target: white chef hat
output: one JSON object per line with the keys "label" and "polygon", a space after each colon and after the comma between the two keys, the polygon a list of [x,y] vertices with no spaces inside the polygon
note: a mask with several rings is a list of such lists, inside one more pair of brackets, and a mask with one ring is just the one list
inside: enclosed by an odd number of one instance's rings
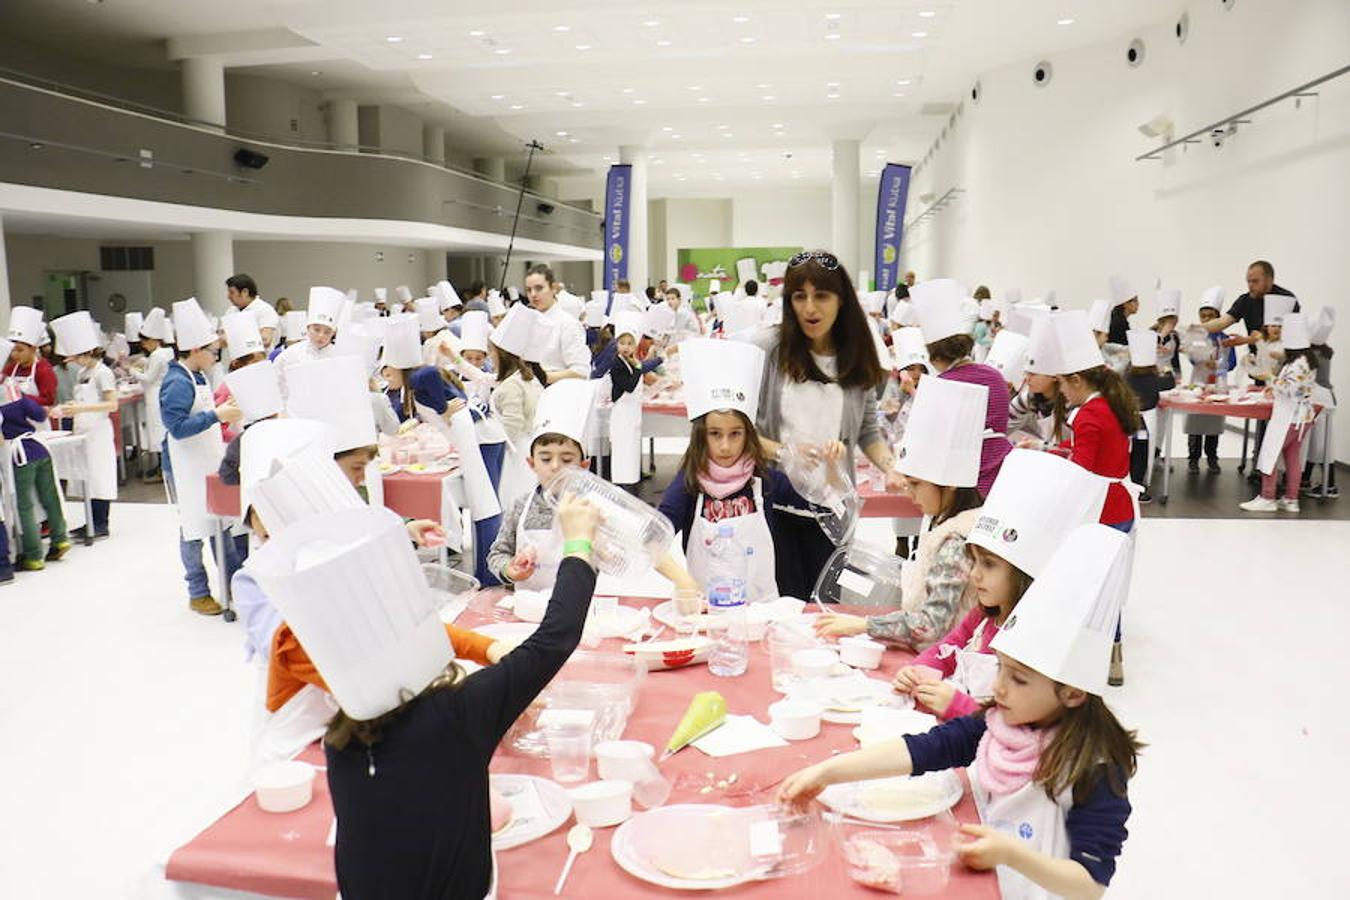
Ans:
{"label": "white chef hat", "polygon": [[716,295],[721,292],[721,283],[719,279],[710,279],[708,285],[708,292],[709,296]]}
{"label": "white chef hat", "polygon": [[272,306],[259,297],[245,309],[256,318],[259,329],[267,328],[276,329],[280,323],[280,317]]}
{"label": "white chef hat", "polygon": [[649,334],[656,336],[668,335],[673,331],[675,322],[675,311],[667,304],[653,304],[644,314],[644,330]]}
{"label": "white chef hat", "polygon": [[1128,345],[1131,365],[1137,367],[1157,366],[1157,346],[1158,334],[1150,329],[1128,329],[1127,334]]}
{"label": "white chef hat", "polygon": [[423,333],[437,332],[444,328],[446,323],[441,314],[440,301],[434,297],[424,297],[417,300],[415,304],[419,331]]}
{"label": "white chef hat", "polygon": [[1020,386],[1025,376],[1030,339],[1025,335],[1003,328],[996,336],[990,347],[985,363],[1002,374],[1005,381],[1015,387]]}
{"label": "white chef hat", "polygon": [[1281,341],[1282,346],[1286,351],[1306,349],[1310,346],[1310,335],[1306,316],[1302,313],[1290,312],[1284,316],[1283,323]]}
{"label": "white chef hat", "polygon": [[168,317],[165,310],[161,307],[152,307],[146,314],[139,331],[140,336],[167,342],[172,340],[172,335],[169,329]]}
{"label": "white chef hat", "polygon": [[1068,533],[989,646],[1055,681],[1099,696],[1105,690],[1116,626],[1129,584],[1130,536],[1104,525],[1087,523]]}
{"label": "white chef hat", "polygon": [[586,303],[583,320],[583,324],[589,328],[602,328],[608,321],[605,311],[607,299],[594,298]]}
{"label": "white chef hat", "polygon": [[1087,310],[1087,319],[1091,329],[1097,332],[1106,333],[1110,331],[1110,327],[1112,307],[1109,301],[1105,299],[1094,299]]}
{"label": "white chef hat", "polygon": [[412,293],[409,287],[405,285],[400,285],[395,288],[395,292],[397,300],[402,303],[406,303],[412,301],[413,299]]}
{"label": "white chef hat", "polygon": [[252,354],[266,352],[255,317],[246,314],[226,315],[222,321],[228,351],[231,359],[238,359]]}
{"label": "white chef hat", "polygon": [[524,360],[531,356],[538,356],[538,353],[531,353],[531,349],[537,345],[536,335],[543,330],[543,316],[537,311],[523,304],[513,305],[490,336],[491,342],[501,349]]}
{"label": "white chef hat", "polygon": [[607,304],[610,296],[610,292],[603,289],[598,289],[590,291],[590,297],[591,301],[598,301],[603,304]]}
{"label": "white chef hat", "polygon": [[1039,318],[1033,326],[1029,344],[1026,371],[1044,375],[1069,375],[1103,365],[1104,361],[1084,312],[1080,310],[1064,310]]}
{"label": "white chef hat", "polygon": [[[240,439],[240,508],[246,519],[250,508],[256,512],[269,534],[277,534],[290,525],[310,515],[330,513],[360,504],[362,500],[341,470],[336,470],[337,480],[327,477],[327,466],[333,466],[334,441],[332,429],[324,423],[297,418],[275,418],[256,422],[245,430]],[[262,368],[261,363],[240,370]]]}
{"label": "white chef hat", "polygon": [[1313,345],[1325,345],[1335,324],[1336,312],[1332,306],[1322,306],[1317,320],[1310,329],[1309,341]]}
{"label": "white chef hat", "polygon": [[382,303],[387,302],[387,288],[383,287],[376,287],[373,292],[377,303]]}
{"label": "white chef hat", "polygon": [[302,310],[292,310],[285,313],[282,320],[282,337],[288,341],[298,341],[305,337],[307,325],[307,312]]}
{"label": "white chef hat", "polygon": [[396,319],[392,319],[386,327],[381,365],[401,369],[412,369],[422,366],[422,346],[419,331],[418,316],[405,315]]}
{"label": "white chef hat", "polygon": [[81,310],[55,319],[51,324],[56,340],[56,352],[62,356],[73,356],[97,349],[100,345],[98,328],[88,310]]}
{"label": "white chef hat", "polygon": [[1216,285],[1208,288],[1203,292],[1199,306],[1200,309],[1209,308],[1218,312],[1222,312],[1222,307],[1226,297],[1225,289],[1221,286]]}
{"label": "white chef hat", "polygon": [[484,353],[489,352],[488,340],[492,329],[487,313],[481,310],[469,310],[462,315],[461,322],[461,346],[459,352],[472,350]]}
{"label": "white chef hat", "polygon": [[889,318],[893,323],[902,327],[920,327],[920,321],[912,301],[908,299],[901,299],[892,306]]}
{"label": "white chef hat", "polygon": [[447,280],[441,280],[436,283],[434,295],[438,301],[440,311],[455,307],[461,307],[463,303],[452,284]]}
{"label": "white chef hat", "polygon": [[542,435],[551,433],[560,434],[577,442],[584,450],[586,446],[587,424],[591,410],[595,403],[595,389],[590,381],[582,379],[565,379],[548,386],[540,395],[536,409],[532,432],[531,444]]}
{"label": "white chef hat", "polygon": [[128,341],[135,341],[139,337],[141,327],[144,321],[144,314],[137,311],[129,312],[124,315],[124,326],[123,333],[126,337]]}
{"label": "white chef hat", "polygon": [[1001,302],[991,298],[987,298],[978,301],[978,311],[977,315],[980,320],[988,322],[993,320],[995,314],[1001,311]]}
{"label": "white chef hat", "polygon": [[290,416],[324,422],[333,430],[335,453],[376,444],[377,435],[369,398],[368,376],[359,359],[348,355],[334,355],[327,358],[293,366],[287,373],[287,410]]}
{"label": "white chef hat", "polygon": [[984,386],[938,378],[922,378],[919,383],[897,455],[896,468],[902,474],[943,486],[974,487],[978,481],[989,390]]}
{"label": "white chef hat", "polygon": [[615,340],[626,334],[632,336],[635,341],[641,341],[643,334],[643,314],[631,311],[626,311],[615,316],[613,327]]}
{"label": "white chef hat", "polygon": [[967,542],[987,549],[1033,578],[1038,577],[1063,539],[1076,527],[1098,521],[1105,501],[1108,480],[1061,456],[1036,450],[1014,449],[1004,460],[982,507],[980,516],[967,538]]}
{"label": "white chef hat", "polygon": [[11,311],[8,337],[11,341],[28,344],[32,346],[41,346],[46,338],[46,329],[42,311],[30,306],[14,306]]}
{"label": "white chef hat", "polygon": [[584,306],[583,300],[579,297],[566,291],[560,291],[556,299],[558,305],[570,316],[578,320],[581,318]]}
{"label": "white chef hat", "polygon": [[180,350],[192,350],[207,346],[217,340],[216,331],[194,297],[179,301],[173,302],[173,313],[174,329],[178,340],[177,345]]}
{"label": "white chef hat", "polygon": [[719,311],[723,324],[723,334],[727,337],[745,336],[759,327],[765,310],[763,303],[755,299],[728,302],[724,310],[719,307]]}
{"label": "white chef hat", "polygon": [[316,286],[309,289],[309,293],[306,324],[317,324],[336,329],[339,314],[345,299],[344,293],[332,287]]}
{"label": "white chef hat", "polygon": [[521,296],[519,288],[514,285],[509,285],[507,288],[507,292],[509,299],[513,302],[518,301]]}
{"label": "white chef hat", "polygon": [[894,368],[901,369],[914,365],[922,365],[927,372],[932,372],[927,349],[927,343],[921,329],[917,327],[904,327],[892,332],[892,354]]}
{"label": "white chef hat", "polygon": [[1004,300],[1010,305],[1018,304],[1022,302],[1022,292],[1020,288],[1016,287],[1005,290],[1004,295]]}
{"label": "white chef hat", "polygon": [[340,708],[352,719],[369,720],[382,716],[423,691],[454,659],[453,647],[438,613],[442,602],[427,584],[400,517],[386,509],[366,507],[298,521],[251,556],[249,569],[305,648]]}
{"label": "white chef hat", "polygon": [[681,368],[684,379],[687,416],[692,421],[712,411],[726,409],[740,410],[754,423],[757,415],[765,358],[764,351],[756,345],[704,338],[691,338],[680,344]]}
{"label": "white chef hat", "polygon": [[495,289],[489,292],[487,304],[490,317],[504,316],[507,312],[506,306],[499,291]]}
{"label": "white chef hat", "polygon": [[355,357],[360,363],[363,370],[368,373],[373,372],[377,366],[380,350],[382,328],[374,327],[372,322],[354,323],[345,327],[334,345],[334,354]]}
{"label": "white chef hat", "polygon": [[1138,296],[1128,279],[1124,275],[1114,274],[1107,280],[1112,306],[1118,306]]}
{"label": "white chef hat", "polygon": [[1156,295],[1157,313],[1155,320],[1170,316],[1179,316],[1182,293],[1180,289],[1172,288],[1159,290]]}
{"label": "white chef hat", "polygon": [[1048,306],[1030,302],[1018,304],[1010,308],[1004,322],[1003,331],[1011,331],[1029,338],[1035,320],[1040,317],[1048,315],[1052,312]]}
{"label": "white chef hat", "polygon": [[1293,313],[1296,302],[1296,297],[1271,294],[1266,294],[1264,298],[1264,310],[1263,325],[1281,325],[1287,315]]}
{"label": "white chef hat", "polygon": [[262,360],[239,368],[227,374],[225,380],[233,398],[243,413],[243,418],[246,425],[279,414],[284,408],[280,387],[279,373],[276,367]]}

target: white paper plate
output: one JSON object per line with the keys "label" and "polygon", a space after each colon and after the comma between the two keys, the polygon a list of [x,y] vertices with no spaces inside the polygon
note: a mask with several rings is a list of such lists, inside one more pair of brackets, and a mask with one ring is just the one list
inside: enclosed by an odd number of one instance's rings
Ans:
{"label": "white paper plate", "polygon": [[[835,812],[866,821],[880,823],[910,821],[929,817],[950,809],[960,801],[964,792],[964,786],[955,772],[948,770],[918,776],[878,779],[831,785],[819,795],[820,802]],[[925,796],[921,802],[897,802],[893,807],[869,798],[894,787],[900,791],[908,787]]]}
{"label": "white paper plate", "polygon": [[687,619],[678,613],[673,600],[667,600],[653,608],[652,617],[658,622],[672,629],[678,629],[687,621],[693,621],[697,626],[697,631],[706,631],[708,621],[710,617],[706,614],[701,614]]}
{"label": "white paper plate", "polygon": [[379,473],[382,475],[391,475],[403,470],[404,466],[400,464],[392,464],[380,463],[378,469]]}
{"label": "white paper plate", "polygon": [[490,623],[489,624],[474,628],[475,632],[488,636],[496,640],[505,640],[520,643],[530,637],[538,629],[538,624],[534,623],[514,622]]}
{"label": "white paper plate", "polygon": [[[518,797],[530,797],[531,801],[523,812],[513,809],[513,818],[504,829],[492,838],[493,849],[499,851],[510,849],[536,840],[553,832],[568,820],[572,813],[572,804],[564,788],[552,781],[541,777],[521,774],[490,774],[490,786],[509,800]],[[537,795],[538,805],[532,802]]]}
{"label": "white paper plate", "polygon": [[441,463],[437,464],[410,464],[404,467],[404,471],[410,474],[417,475],[432,475],[445,474],[455,471],[459,468],[458,464],[450,464]]}
{"label": "white paper plate", "polygon": [[896,708],[908,708],[913,706],[913,699],[905,695],[895,694],[889,682],[871,678],[859,678],[856,674],[806,681],[799,681],[789,687],[787,694],[790,698],[806,700],[819,704],[824,708],[823,721],[838,724],[860,725],[862,721],[862,708],[872,706],[886,706]]}
{"label": "white paper plate", "polygon": [[633,823],[642,817],[655,816],[671,810],[705,810],[709,815],[717,811],[732,812],[730,807],[707,804],[679,804],[654,809],[631,818],[616,829],[611,840],[611,856],[619,866],[631,875],[646,882],[671,889],[693,891],[719,890],[746,883],[754,879],[755,874],[753,870],[721,879],[685,879],[676,877],[663,872],[637,854],[630,841]]}

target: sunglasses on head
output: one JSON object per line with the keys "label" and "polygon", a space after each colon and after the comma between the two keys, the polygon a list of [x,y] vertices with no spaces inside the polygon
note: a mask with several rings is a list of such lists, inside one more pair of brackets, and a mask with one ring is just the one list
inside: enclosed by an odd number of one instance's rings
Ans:
{"label": "sunglasses on head", "polygon": [[794,255],[788,262],[788,268],[796,267],[809,261],[813,261],[823,268],[829,271],[837,270],[840,266],[838,259],[830,253],[822,251],[806,251]]}

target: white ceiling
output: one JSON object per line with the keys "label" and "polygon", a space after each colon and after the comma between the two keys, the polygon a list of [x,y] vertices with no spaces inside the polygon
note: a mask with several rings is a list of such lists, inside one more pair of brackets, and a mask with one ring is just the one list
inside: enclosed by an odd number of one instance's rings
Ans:
{"label": "white ceiling", "polygon": [[49,41],[54,32],[83,53],[116,54],[120,43],[142,49],[165,39],[168,51],[130,56],[147,65],[184,53],[211,53],[233,65],[368,102],[392,102],[446,124],[450,139],[471,154],[508,154],[534,138],[547,146],[537,170],[552,175],[600,173],[626,143],[647,146],[652,154],[650,191],[685,193],[695,186],[821,184],[829,179],[831,139],[848,136],[862,140],[864,174],[886,160],[911,161],[921,156],[955,104],[984,69],[1121,36],[1179,13],[1183,0],[842,0],[838,3],[766,0],[647,0],[459,0],[230,0],[6,0],[0,24]]}

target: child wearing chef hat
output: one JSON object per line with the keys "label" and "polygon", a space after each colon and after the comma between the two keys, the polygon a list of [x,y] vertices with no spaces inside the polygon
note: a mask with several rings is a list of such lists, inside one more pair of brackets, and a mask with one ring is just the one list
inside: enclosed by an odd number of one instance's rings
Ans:
{"label": "child wearing chef hat", "polygon": [[259,551],[252,567],[255,578],[280,609],[340,707],[324,738],[328,783],[336,819],[335,861],[338,886],[344,896],[420,896],[428,884],[452,885],[455,896],[482,897],[494,892],[495,864],[491,848],[488,763],[507,730],[552,679],[579,642],[596,579],[589,556],[599,514],[588,502],[565,498],[556,517],[569,550],[559,564],[556,585],[544,619],[534,634],[497,664],[467,676],[454,662],[455,656],[414,555],[396,518],[385,510],[367,509],[300,521]]}
{"label": "child wearing chef hat", "polygon": [[1252,381],[1262,387],[1267,386],[1279,371],[1284,362],[1283,335],[1283,324],[1286,317],[1294,312],[1296,301],[1293,297],[1269,295],[1264,305],[1264,321],[1262,329],[1255,333],[1254,351],[1243,358],[1243,362]]}
{"label": "child wearing chef hat", "polygon": [[28,306],[14,306],[10,314],[10,324],[7,337],[13,347],[3,363],[3,382],[7,399],[14,399],[20,395],[34,397],[41,406],[49,408],[56,405],[58,384],[54,367],[38,350],[48,338],[42,311]]}
{"label": "child wearing chef hat", "polygon": [[490,402],[505,431],[508,447],[499,494],[504,509],[509,509],[519,496],[534,488],[534,479],[527,463],[531,433],[539,400],[546,383],[538,364],[547,342],[544,332],[548,331],[542,316],[528,306],[517,304],[505,315],[489,336],[492,365],[497,380]]}
{"label": "child wearing chef hat", "polygon": [[1127,333],[1131,364],[1126,374],[1126,382],[1135,397],[1140,412],[1141,426],[1131,437],[1130,478],[1140,489],[1139,500],[1140,504],[1151,502],[1148,481],[1150,453],[1158,432],[1157,409],[1160,393],[1164,389],[1158,364],[1159,341],[1157,333],[1151,329],[1130,329]]}
{"label": "child wearing chef hat", "polygon": [[346,294],[334,288],[323,286],[310,287],[306,319],[305,340],[286,348],[274,361],[280,371],[283,397],[287,391],[287,370],[293,366],[325,358],[334,354],[333,341],[338,323],[339,314],[346,300]]}
{"label": "child wearing chef hat", "polygon": [[[230,358],[226,376],[214,391],[214,399],[218,406],[232,397],[229,374],[268,359],[262,336],[254,316],[236,312],[225,316],[221,319],[221,329],[224,335],[223,342]],[[234,441],[242,431],[235,423],[222,423],[222,434],[227,443]],[[244,421],[250,421],[246,414]]]}
{"label": "child wearing chef hat", "polygon": [[[1283,362],[1273,380],[1274,408],[1260,444],[1257,466],[1262,478],[1260,493],[1251,500],[1239,505],[1247,512],[1299,511],[1298,486],[1303,442],[1316,415],[1313,399],[1315,380],[1313,372],[1316,362],[1311,349],[1309,330],[1304,313],[1287,312],[1282,321]],[[1277,469],[1282,461],[1284,465],[1284,497],[1276,501]],[[1269,296],[1267,301],[1285,299]]]}
{"label": "child wearing chef hat", "polygon": [[971,559],[970,584],[976,603],[950,632],[900,670],[894,681],[895,690],[910,695],[943,720],[976,713],[989,699],[997,663],[989,646],[1035,578],[1041,574],[1057,547],[1075,527],[1095,522],[1106,494],[1106,481],[1058,456],[1020,448],[1009,454],[967,540],[966,550]]}
{"label": "child wearing chef hat", "polygon": [[611,479],[634,493],[641,476],[641,394],[639,390],[643,376],[656,370],[664,361],[659,351],[653,351],[646,360],[638,361],[638,347],[643,335],[643,315],[634,309],[617,314],[614,321],[614,357],[607,372],[610,382],[610,400],[613,404],[610,416]]}
{"label": "child wearing chef hat", "polygon": [[910,294],[927,346],[930,362],[942,379],[984,386],[988,392],[984,439],[977,487],[983,497],[992,485],[1002,461],[1013,446],[1007,438],[1009,402],[1007,383],[1002,373],[984,364],[975,363],[971,356],[974,343],[962,307],[965,297],[965,289],[952,279],[937,279],[919,283],[911,288]]}
{"label": "child wearing chef hat", "polygon": [[[0,444],[13,471],[19,525],[20,551],[14,567],[22,571],[37,571],[45,568],[45,561],[60,560],[70,549],[60,492],[55,478],[50,454],[43,443],[34,437],[34,432],[48,421],[49,413],[36,396],[37,385],[31,374],[25,379],[5,379],[5,401],[0,406]],[[47,512],[50,544],[45,559],[42,550],[41,524],[34,508],[34,494]],[[14,576],[9,564],[8,534],[0,548],[0,583],[11,582]],[[6,339],[0,348],[16,355],[20,352],[19,342]],[[26,345],[35,352],[38,344]],[[41,340],[35,333],[31,333],[32,340]],[[17,333],[12,319],[11,334]],[[31,307],[15,307],[15,312]]]}
{"label": "child wearing chef hat", "polygon": [[754,423],[758,408],[765,352],[758,347],[737,342],[692,337],[681,344],[687,413],[691,426],[689,443],[676,475],[663,494],[659,508],[682,537],[688,573],[697,584],[705,583],[710,573],[708,547],[723,526],[730,526],[738,543],[754,551],[750,557],[749,594],[752,601],[778,598],[773,533],[774,520],[784,506],[809,514],[809,508],[781,471],[771,468]]}
{"label": "child wearing chef hat", "polygon": [[930,528],[920,536],[915,558],[901,570],[902,608],[891,613],[867,617],[839,614],[821,615],[814,626],[820,636],[844,636],[864,633],[893,645],[921,650],[930,646],[953,627],[972,602],[968,584],[971,563],[964,549],[966,538],[979,519],[981,498],[977,490],[988,393],[987,387],[935,378],[923,378],[917,390],[905,433],[896,454],[896,470],[906,478],[908,493],[931,520]]}
{"label": "child wearing chef hat", "polygon": [[983,824],[961,826],[966,838],[954,847],[962,860],[975,869],[995,869],[1003,897],[1100,896],[1113,877],[1131,812],[1126,789],[1142,747],[1134,732],[1123,727],[1103,701],[1112,633],[1129,582],[1130,538],[1100,525],[1082,525],[1067,536],[990,645],[1000,661],[992,689],[994,704],[983,712],[951,720],[926,733],[884,742],[816,764],[787,777],[778,795],[782,801],[803,807],[832,784],[966,767]]}
{"label": "child wearing chef hat", "polygon": [[73,418],[73,432],[86,436],[83,447],[86,475],[84,483],[90,502],[93,521],[75,530],[73,536],[80,539],[90,536],[100,539],[109,535],[110,503],[118,497],[117,454],[110,414],[119,409],[116,378],[104,362],[97,325],[87,311],[79,311],[54,320],[52,326],[56,334],[57,351],[76,367],[76,383],[72,392],[73,401],[51,411],[54,418]]}
{"label": "child wearing chef hat", "polygon": [[1180,289],[1169,288],[1158,290],[1156,301],[1157,307],[1157,318],[1152,328],[1158,335],[1158,344],[1159,368],[1162,379],[1162,390],[1169,390],[1175,387],[1181,376],[1180,351],[1180,339],[1177,329],[1182,293]]}
{"label": "child wearing chef hat", "polygon": [[[1323,305],[1316,320],[1309,318],[1309,338],[1316,385],[1325,393],[1325,399],[1334,404],[1335,400],[1331,376],[1331,361],[1335,351],[1327,344],[1335,323],[1335,308]],[[1324,457],[1324,436],[1328,423],[1327,416],[1318,416],[1306,441],[1309,448],[1301,481],[1301,492],[1306,495],[1322,495],[1322,485],[1313,485],[1311,478],[1314,468],[1321,470]],[[1340,496],[1335,483],[1334,457],[1327,468],[1326,497],[1333,498]]]}

